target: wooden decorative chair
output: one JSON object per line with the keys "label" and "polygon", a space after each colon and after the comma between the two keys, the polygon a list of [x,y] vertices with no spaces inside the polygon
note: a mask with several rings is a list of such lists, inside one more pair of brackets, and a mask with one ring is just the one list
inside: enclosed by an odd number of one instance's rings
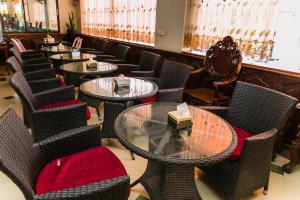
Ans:
{"label": "wooden decorative chair", "polygon": [[205,74],[208,80],[204,80],[204,82],[200,88],[193,89],[189,89],[185,91],[188,100],[195,104],[202,105],[218,105],[227,103],[233,87],[236,81],[241,67],[242,59],[240,52],[238,49],[236,44],[230,36],[226,36],[223,40],[218,42],[210,48],[207,52],[204,62],[204,68],[200,69],[197,73]]}

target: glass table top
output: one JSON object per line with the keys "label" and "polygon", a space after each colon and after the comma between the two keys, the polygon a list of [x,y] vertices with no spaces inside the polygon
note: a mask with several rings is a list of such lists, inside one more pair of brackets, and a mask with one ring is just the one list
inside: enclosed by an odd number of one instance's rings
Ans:
{"label": "glass table top", "polygon": [[136,78],[132,78],[126,77],[129,82],[128,87],[117,87],[114,80],[123,79],[125,77],[108,77],[106,78],[102,78],[96,79],[83,83],[80,87],[80,91],[89,96],[100,99],[104,100],[119,101],[127,101],[139,99],[152,96],[156,94],[158,90],[158,86],[154,83],[150,81]]}
{"label": "glass table top", "polygon": [[178,132],[168,124],[168,112],[177,110],[176,109],[177,104],[169,103],[156,103],[152,104],[145,104],[130,108],[119,115],[116,121],[116,133],[120,141],[130,150],[139,155],[141,152],[143,157],[144,156],[155,159],[169,159],[169,161],[181,159],[182,162],[199,164],[215,160],[222,160],[227,158],[233,151],[236,145],[236,135],[233,129],[225,120],[214,114],[199,108],[193,106],[189,106],[192,117],[192,128],[184,130]]}
{"label": "glass table top", "polygon": [[58,46],[46,46],[48,47],[43,47],[42,46],[41,51],[55,53],[65,53],[70,52],[75,50],[79,50],[72,47],[68,46],[64,46],[63,48],[58,48]]}
{"label": "glass table top", "polygon": [[49,57],[52,59],[58,60],[71,61],[86,61],[90,59],[92,59],[96,57],[96,55],[87,53],[78,53],[78,55],[73,55],[70,53],[65,53],[61,54],[56,54]]}
{"label": "glass table top", "polygon": [[[97,62],[97,67],[88,67],[88,62],[75,62],[71,63],[65,64],[61,66],[61,70],[67,72],[71,72],[81,74],[105,74],[113,72],[117,70],[118,69],[117,65],[109,63],[103,62]],[[91,53],[90,55],[92,55]]]}

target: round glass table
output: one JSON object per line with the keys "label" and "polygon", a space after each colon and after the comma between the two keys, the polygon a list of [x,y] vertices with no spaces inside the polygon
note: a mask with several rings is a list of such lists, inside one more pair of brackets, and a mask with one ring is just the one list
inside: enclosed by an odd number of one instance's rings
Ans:
{"label": "round glass table", "polygon": [[150,97],[156,94],[158,90],[158,86],[154,82],[143,79],[126,77],[129,82],[128,87],[117,87],[114,80],[123,79],[125,77],[107,77],[103,78],[96,79],[83,83],[80,87],[80,91],[84,94],[92,98],[100,100],[114,101],[119,102],[123,102],[139,100],[143,98]]}
{"label": "round glass table", "polygon": [[78,56],[75,56],[70,53],[65,53],[61,54],[55,54],[50,56],[50,59],[55,60],[59,60],[66,63],[72,62],[89,61],[87,60],[92,59],[96,57],[96,55],[87,53],[79,53]]}
{"label": "round glass table", "polygon": [[[84,62],[70,62],[66,64],[61,65],[60,70],[63,73],[65,82],[68,85],[80,86],[83,82],[94,79],[98,78],[102,75],[106,75],[115,71],[118,69],[117,65],[109,63],[103,62],[96,62],[96,66],[94,67],[88,67],[88,62],[86,61]],[[91,55],[93,54],[88,54]]]}
{"label": "round glass table", "polygon": [[194,166],[198,167],[210,165],[221,161],[229,157],[237,146],[237,137],[235,131],[225,120],[214,114],[199,108],[193,106],[189,106],[190,112],[192,116],[192,127],[178,131],[168,124],[168,112],[176,110],[177,104],[169,103],[155,103],[151,104],[144,104],[132,107],[126,110],[119,115],[115,122],[115,131],[118,138],[121,143],[132,152],[149,160],[146,170],[142,176],[131,185],[133,186],[140,182],[144,186],[150,196],[150,199],[172,199],[181,200],[179,199],[191,200],[202,199],[196,187],[194,177]]}
{"label": "round glass table", "polygon": [[65,46],[62,48],[58,48],[58,46],[49,46],[47,47],[42,47],[41,50],[42,51],[49,54],[55,54],[64,53],[68,53],[75,50],[79,50],[69,46]]}

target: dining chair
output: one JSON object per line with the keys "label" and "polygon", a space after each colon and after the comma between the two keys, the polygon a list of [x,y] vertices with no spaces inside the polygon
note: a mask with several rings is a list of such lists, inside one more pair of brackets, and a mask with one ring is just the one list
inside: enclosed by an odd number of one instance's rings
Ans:
{"label": "dining chair", "polygon": [[95,43],[95,44],[94,48],[82,48],[79,50],[86,53],[97,54],[99,55],[104,54],[106,48],[109,42],[106,40],[101,39],[97,39]]}
{"label": "dining chair", "polygon": [[51,68],[41,69],[35,69],[35,67],[31,68],[32,70],[33,71],[28,70],[28,67],[26,71],[31,71],[29,72],[24,73],[22,68],[20,64],[14,56],[10,56],[6,61],[6,62],[11,68],[13,72],[14,73],[18,72],[22,73],[25,78],[27,81],[33,93],[41,92],[47,90],[55,88],[62,86],[62,81],[58,78],[56,78],[56,73],[55,69]]}
{"label": "dining chair", "polygon": [[22,73],[18,72],[11,77],[10,82],[12,87],[20,98],[23,108],[23,113],[24,121],[27,126],[31,127],[33,137],[35,141],[40,141],[61,132],[86,125],[89,118],[90,118],[91,114],[86,104],[75,98],[74,87],[72,86],[61,87],[33,94],[31,89]]}
{"label": "dining chair", "polygon": [[141,100],[142,103],[147,103],[155,101],[164,102],[174,102],[181,103],[183,99],[183,94],[185,86],[186,83],[191,73],[192,69],[190,66],[180,63],[168,60],[165,60],[162,67],[160,75],[160,78],[146,77],[145,78],[152,81],[158,85],[159,89],[158,93],[157,94],[153,99],[153,97],[147,98]]}
{"label": "dining chair", "polygon": [[80,49],[82,45],[83,38],[80,37],[76,37],[73,42],[72,47],[78,49]]}
{"label": "dining chair", "polygon": [[197,105],[228,105],[229,100],[238,77],[241,67],[242,61],[242,57],[237,45],[234,41],[232,37],[228,36],[219,41],[210,47],[206,54],[204,62],[204,67],[198,70],[193,72],[193,75],[201,76],[203,77],[202,81],[197,88],[193,89],[186,89],[185,93],[189,101]]}
{"label": "dining chair", "polygon": [[31,50],[26,49],[24,45],[23,44],[20,39],[16,38],[11,38],[11,43],[13,47],[15,47],[20,54],[23,59],[28,59],[32,58],[39,57],[43,56],[41,52],[42,51],[36,50],[29,49]]}
{"label": "dining chair", "polygon": [[107,148],[100,145],[100,128],[98,125],[86,126],[66,131],[39,142],[35,143],[28,130],[21,121],[13,109],[9,109],[0,118],[0,143],[1,147],[0,156],[0,170],[10,178],[22,192],[26,200],[36,200],[40,199],[57,200],[91,200],[95,199],[124,200],[128,199],[129,193],[129,178],[125,169],[120,160]]}
{"label": "dining chair", "polygon": [[111,63],[118,64],[126,63],[126,60],[128,52],[130,49],[130,47],[128,46],[119,44],[117,48],[116,47],[115,55],[95,54],[98,56],[94,59],[101,62],[107,62]]}
{"label": "dining chair", "polygon": [[227,159],[217,164],[200,168],[219,186],[227,199],[240,199],[260,188],[264,188],[264,192],[266,195],[269,185],[270,167],[274,142],[276,138],[276,134],[281,131],[291,110],[297,102],[297,99],[279,92],[259,86],[243,82],[237,82],[230,102],[229,107],[201,107],[220,116],[232,125],[238,137],[238,143],[236,148],[232,155]]}
{"label": "dining chair", "polygon": [[122,74],[124,74],[133,77],[153,77],[155,70],[161,60],[161,56],[159,54],[151,53],[153,52],[142,51],[139,59],[139,63],[137,65],[131,64],[118,64],[118,68],[117,73]]}

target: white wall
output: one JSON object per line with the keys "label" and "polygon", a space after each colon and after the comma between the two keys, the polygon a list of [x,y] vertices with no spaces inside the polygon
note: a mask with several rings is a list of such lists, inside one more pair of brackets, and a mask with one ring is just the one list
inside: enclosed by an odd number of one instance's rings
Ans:
{"label": "white wall", "polygon": [[[66,23],[68,20],[68,13],[72,11],[73,11],[78,20],[79,16],[80,14],[78,6],[77,7],[73,5],[73,0],[58,0],[59,11],[60,27],[60,32],[62,33],[66,33],[67,31]],[[78,21],[80,25],[80,23],[79,19]],[[78,30],[80,30],[79,28]]]}
{"label": "white wall", "polygon": [[[155,48],[176,52],[181,52],[184,39],[185,19],[185,14],[186,10],[187,2],[186,0],[157,0],[156,28],[156,35]],[[164,31],[164,35],[160,34]]]}

